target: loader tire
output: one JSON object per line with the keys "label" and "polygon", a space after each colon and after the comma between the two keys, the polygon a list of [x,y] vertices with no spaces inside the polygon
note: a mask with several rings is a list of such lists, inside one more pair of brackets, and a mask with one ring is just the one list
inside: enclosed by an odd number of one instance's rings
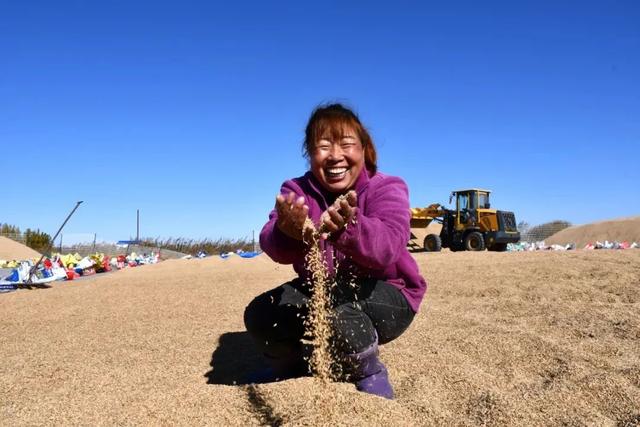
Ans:
{"label": "loader tire", "polygon": [[453,252],[464,251],[464,247],[462,244],[458,243],[452,243],[449,248],[451,252]]}
{"label": "loader tire", "polygon": [[507,243],[495,243],[491,246],[490,246],[488,250],[490,251],[503,252],[507,250]]}
{"label": "loader tire", "polygon": [[483,236],[480,232],[474,231],[468,234],[465,238],[464,242],[464,246],[467,251],[483,251],[485,248],[485,244]]}
{"label": "loader tire", "polygon": [[441,237],[435,234],[430,234],[425,237],[424,242],[424,251],[429,252],[440,252],[442,247],[442,243],[440,238]]}

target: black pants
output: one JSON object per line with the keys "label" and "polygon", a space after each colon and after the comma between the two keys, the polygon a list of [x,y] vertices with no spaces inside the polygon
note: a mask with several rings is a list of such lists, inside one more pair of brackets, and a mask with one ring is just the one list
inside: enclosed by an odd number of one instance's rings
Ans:
{"label": "black pants", "polygon": [[[335,348],[343,354],[351,354],[360,352],[373,344],[377,333],[379,344],[387,343],[398,337],[408,328],[415,314],[400,291],[392,285],[376,279],[363,279],[356,282],[356,286],[340,285],[333,288],[332,303],[334,314],[332,318]],[[309,287],[300,279],[296,279],[258,296],[247,306],[244,316],[245,325],[260,350],[267,355],[275,358],[286,357],[301,346],[301,340],[304,336],[304,320],[308,313],[308,305],[311,294]]]}

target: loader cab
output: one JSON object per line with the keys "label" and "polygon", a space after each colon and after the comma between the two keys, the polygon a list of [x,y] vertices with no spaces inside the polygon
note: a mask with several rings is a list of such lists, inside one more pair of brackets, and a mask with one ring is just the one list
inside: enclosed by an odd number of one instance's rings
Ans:
{"label": "loader cab", "polygon": [[478,215],[478,209],[490,209],[490,203],[489,199],[490,191],[481,189],[468,189],[466,190],[460,190],[451,192],[449,203],[451,204],[454,198],[456,200],[454,228],[459,231],[470,227],[474,227],[479,220]]}

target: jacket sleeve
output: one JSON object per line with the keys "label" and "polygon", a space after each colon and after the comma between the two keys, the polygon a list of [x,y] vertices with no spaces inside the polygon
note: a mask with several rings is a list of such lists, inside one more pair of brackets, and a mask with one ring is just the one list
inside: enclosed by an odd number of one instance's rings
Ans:
{"label": "jacket sleeve", "polygon": [[[284,234],[278,227],[276,223],[278,218],[277,210],[274,208],[269,215],[269,220],[262,229],[260,235],[260,245],[263,251],[276,262],[283,264],[291,264],[304,261],[304,245],[301,240],[297,240]],[[292,192],[299,196],[304,196],[303,192],[293,181],[289,180],[282,185],[280,192],[285,196]]]}
{"label": "jacket sleeve", "polygon": [[383,269],[392,264],[396,263],[405,248],[410,236],[410,212],[407,186],[401,178],[387,176],[368,189],[366,207],[359,203],[354,222],[350,223],[336,238],[334,243],[337,248],[346,255],[351,257],[354,262],[370,269]]}

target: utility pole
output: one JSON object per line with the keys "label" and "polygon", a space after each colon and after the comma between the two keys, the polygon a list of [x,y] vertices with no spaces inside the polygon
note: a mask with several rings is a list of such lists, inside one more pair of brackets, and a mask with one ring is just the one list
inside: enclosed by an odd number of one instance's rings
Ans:
{"label": "utility pole", "polygon": [[137,209],[137,228],[136,239],[136,243],[139,243],[139,209]]}
{"label": "utility pole", "polygon": [[46,251],[43,251],[42,255],[38,261],[33,265],[29,271],[27,278],[25,280],[25,286],[30,289],[33,277],[39,265],[42,261],[46,255],[46,254],[50,252],[55,242],[55,240],[61,232],[63,228],[66,224],[70,218],[80,205],[84,201],[78,201],[76,205],[73,209],[69,214],[52,239]]}

